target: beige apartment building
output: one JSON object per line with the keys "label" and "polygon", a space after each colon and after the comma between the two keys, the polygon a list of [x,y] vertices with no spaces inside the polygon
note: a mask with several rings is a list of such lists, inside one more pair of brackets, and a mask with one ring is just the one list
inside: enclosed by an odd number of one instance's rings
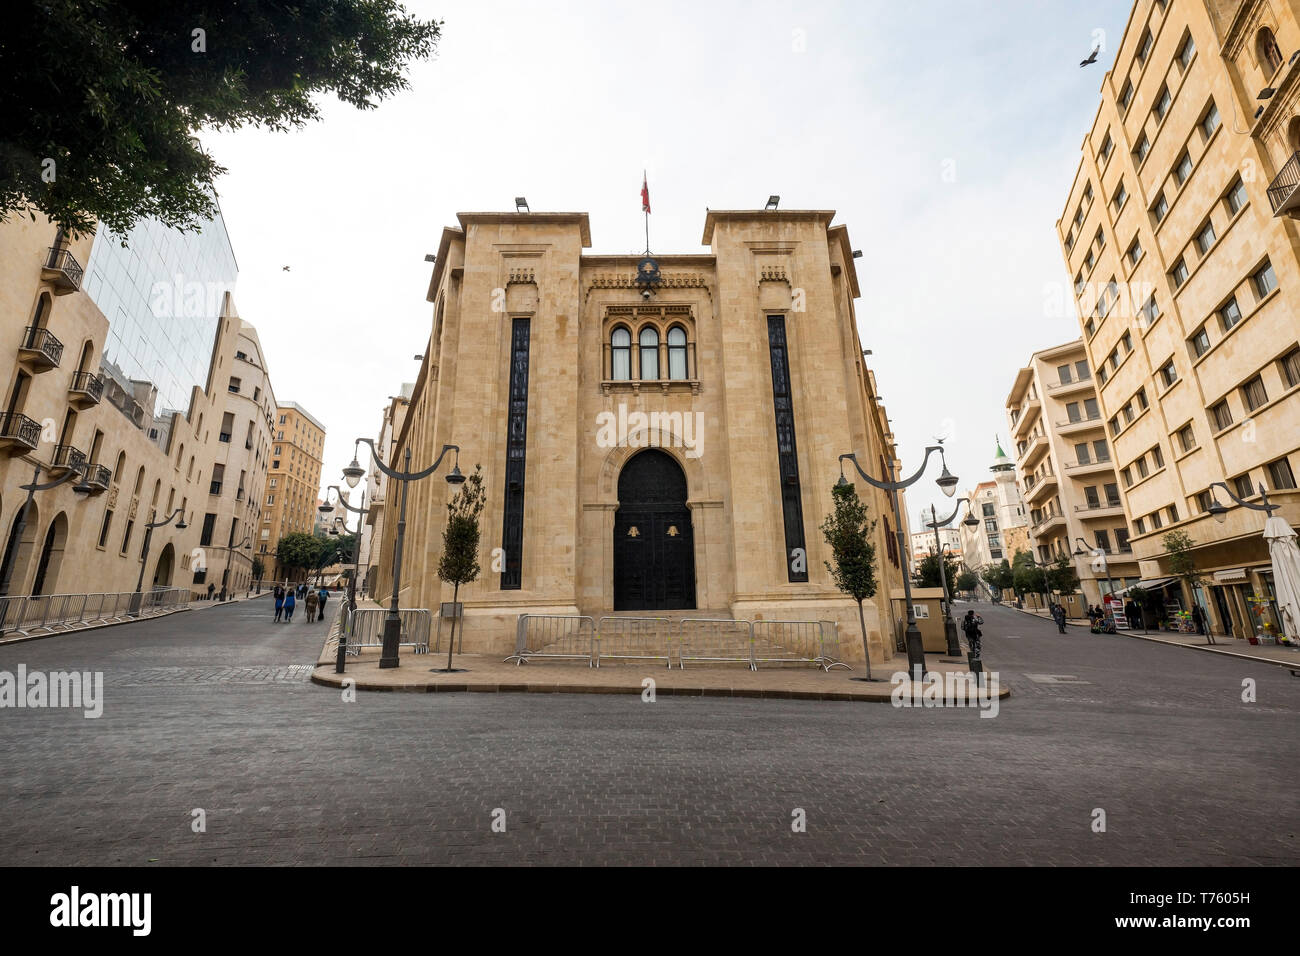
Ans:
{"label": "beige apartment building", "polygon": [[1088,356],[1081,339],[1033,353],[1027,366],[1019,371],[1006,402],[1007,420],[1015,443],[1017,480],[1030,517],[1029,532],[1033,556],[1040,565],[1049,566],[1065,555],[1078,573],[1082,597],[1062,599],[1068,613],[1081,614],[1088,606],[1101,604],[1105,594],[1120,590],[1140,580],[1138,561],[1134,553],[1116,472]]}
{"label": "beige apartment building", "polygon": [[[855,603],[836,589],[824,564],[830,555],[820,530],[841,473],[838,455],[853,452],[867,473],[879,476],[895,458],[894,441],[858,336],[853,301],[859,294],[856,262],[845,225],[833,225],[830,210],[708,210],[701,242],[709,252],[639,256],[590,254],[591,234],[586,213],[464,213],[443,233],[428,292],[433,314],[423,365],[388,460],[398,462],[410,447],[414,468],[430,466],[446,443],[460,445],[459,466],[467,474],[482,465],[486,491],[480,579],[462,589],[465,651],[511,652],[519,614],[600,615],[615,613],[838,622],[841,654],[862,659],[862,631]],[[403,606],[436,608],[453,594],[436,576],[449,495],[450,456],[436,474],[410,486],[400,597]],[[886,495],[867,486],[847,469],[874,520],[879,589],[865,607],[872,659],[893,657],[891,594],[901,587],[909,558]],[[372,592],[382,602],[391,590],[395,522],[385,519]],[[398,504],[390,490],[384,511]]]}
{"label": "beige apartment building", "polygon": [[[1293,526],[1300,518],[1295,472],[1300,466],[1300,238],[1295,217],[1300,214],[1300,35],[1296,0],[1188,0],[1174,3],[1139,0],[1102,86],[1098,113],[1083,143],[1081,164],[1057,225],[1111,448],[1142,577],[1187,609],[1194,598],[1208,613],[1216,632],[1243,635],[1260,623],[1254,608],[1266,607],[1272,592],[1262,513],[1235,506],[1221,525],[1206,511],[1212,501],[1234,505],[1213,483],[1225,482],[1235,494],[1257,505],[1261,486]],[[1162,537],[1175,530],[1190,534],[1204,583],[1193,595],[1171,581]]]}
{"label": "beige apartment building", "polygon": [[258,549],[267,565],[269,577],[274,580],[295,580],[303,576],[302,571],[281,567],[276,556],[279,540],[291,533],[312,534],[318,515],[325,427],[298,403],[285,401],[279,404],[275,412],[270,461],[259,538]]}
{"label": "beige apartment building", "polygon": [[[148,274],[150,249],[167,247],[174,263],[192,238],[150,227],[133,234],[126,250],[111,236],[68,238],[47,221],[15,217],[0,226],[0,309],[7,318],[0,332],[9,361],[5,408],[0,424],[0,512],[6,545],[0,579],[9,577],[8,595],[86,594],[181,586],[203,594],[209,582],[244,589],[250,580],[247,552],[231,551],[258,513],[246,496],[261,489],[269,443],[270,390],[255,330],[237,316],[229,291],[218,290],[204,308],[171,310],[171,288],[133,287]],[[18,536],[18,517],[34,474],[44,483],[75,472],[82,476],[35,494]],[[260,393],[235,387],[241,376],[251,382],[239,353],[258,356]],[[211,222],[204,255],[229,252],[223,225]],[[111,323],[91,294],[119,304]],[[173,333],[163,352],[149,334],[164,327]],[[128,310],[127,303],[142,304],[153,294],[153,310]],[[152,379],[139,374],[147,366],[157,371]],[[147,523],[174,520],[148,532]],[[178,287],[175,302],[189,301]]]}

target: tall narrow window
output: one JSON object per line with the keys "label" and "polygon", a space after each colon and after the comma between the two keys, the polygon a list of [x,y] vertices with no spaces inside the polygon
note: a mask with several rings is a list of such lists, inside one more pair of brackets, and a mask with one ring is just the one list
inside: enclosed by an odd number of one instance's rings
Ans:
{"label": "tall narrow window", "polygon": [[655,381],[659,379],[659,356],[658,352],[659,338],[657,330],[652,327],[644,327],[639,334],[640,370],[640,379],[644,381]]}
{"label": "tall narrow window", "polygon": [[688,377],[687,370],[687,337],[685,331],[679,326],[675,326],[669,330],[667,338],[669,366],[669,378],[675,380],[684,380]]}
{"label": "tall narrow window", "polygon": [[506,486],[505,491],[502,542],[504,554],[504,569],[501,576],[501,590],[522,589],[522,549],[528,393],[530,324],[529,318],[514,318],[512,336],[507,438]]}
{"label": "tall narrow window", "polygon": [[772,375],[779,471],[786,551],[785,560],[789,582],[807,582],[808,578],[794,417],[784,315],[769,315],[768,319],[769,347]]}
{"label": "tall narrow window", "polygon": [[631,334],[626,328],[619,327],[614,330],[611,336],[611,350],[612,358],[611,379],[618,381],[623,381],[631,379]]}

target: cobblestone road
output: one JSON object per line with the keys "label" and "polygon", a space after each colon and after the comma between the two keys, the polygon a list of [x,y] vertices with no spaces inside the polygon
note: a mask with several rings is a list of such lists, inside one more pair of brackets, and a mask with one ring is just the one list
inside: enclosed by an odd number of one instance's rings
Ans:
{"label": "cobblestone road", "polygon": [[[97,720],[70,709],[0,709],[0,840],[7,864],[444,863],[673,864],[677,863],[1278,864],[1300,862],[1295,794],[1300,684],[1286,669],[1113,636],[1069,633],[1017,612],[983,605],[986,661],[1014,691],[993,720],[973,710],[907,710],[876,704],[698,698],[464,694],[362,694],[356,704],[305,680],[324,635],[324,624],[273,624],[264,599],[129,625],[0,648],[0,671],[103,671],[104,711]],[[1245,678],[1257,682],[1257,703],[1240,699]],[[206,811],[206,833],[191,831],[195,809]],[[1094,810],[1106,811],[1106,833],[1092,832]],[[792,832],[795,810],[806,813],[807,833]],[[506,833],[492,832],[496,810],[504,811]]]}

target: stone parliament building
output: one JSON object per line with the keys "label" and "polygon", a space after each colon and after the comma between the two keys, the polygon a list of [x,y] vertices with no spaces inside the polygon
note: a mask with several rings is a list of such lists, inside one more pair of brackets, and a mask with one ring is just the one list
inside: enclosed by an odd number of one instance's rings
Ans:
{"label": "stone parliament building", "polygon": [[[592,255],[587,213],[465,212],[442,235],[428,292],[433,324],[406,415],[384,458],[399,467],[409,446],[412,469],[428,467],[444,444],[459,444],[462,471],[482,465],[486,490],[478,581],[459,590],[465,614],[464,651],[510,653],[518,614],[631,614],[838,622],[842,657],[862,660],[862,639],[856,604],[836,588],[824,564],[830,555],[821,530],[840,471],[838,456],[851,451],[877,477],[896,465],[894,440],[856,329],[853,301],[860,293],[849,234],[829,210],[707,211],[704,227],[706,254]],[[443,480],[441,472],[409,487],[400,599],[402,606],[436,608],[453,594],[436,576],[450,488]],[[892,658],[901,600],[890,601],[908,567],[887,495],[858,480],[858,491],[875,521],[878,591],[865,610],[873,661]],[[388,513],[374,549],[371,595],[382,602],[390,598],[399,490],[392,484],[373,506]]]}

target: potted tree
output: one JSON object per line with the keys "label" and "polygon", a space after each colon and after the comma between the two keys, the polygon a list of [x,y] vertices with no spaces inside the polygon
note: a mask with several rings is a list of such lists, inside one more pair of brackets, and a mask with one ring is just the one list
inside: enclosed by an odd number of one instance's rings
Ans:
{"label": "potted tree", "polygon": [[875,596],[877,589],[875,570],[875,546],[871,539],[877,523],[868,517],[867,509],[857,495],[854,484],[842,480],[832,487],[833,511],[825,517],[821,527],[824,537],[832,552],[832,562],[824,562],[837,587],[857,601],[867,675],[866,680],[873,681],[870,658],[870,649],[863,608],[863,600]]}

